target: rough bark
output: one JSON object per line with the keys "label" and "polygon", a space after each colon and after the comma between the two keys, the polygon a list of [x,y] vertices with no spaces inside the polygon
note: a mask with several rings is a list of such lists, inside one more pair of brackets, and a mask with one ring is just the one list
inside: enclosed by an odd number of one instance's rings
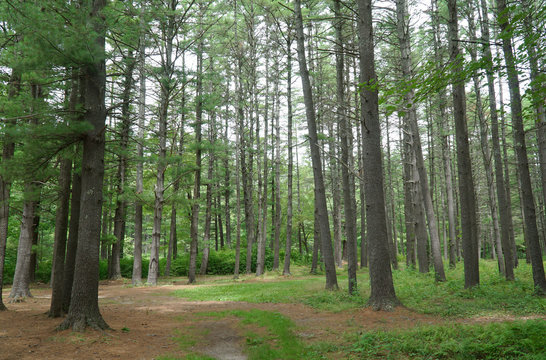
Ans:
{"label": "rough bark", "polygon": [[[78,230],[80,214],[81,198],[81,176],[79,167],[75,162],[73,171],[71,196],[70,213],[69,230],[64,268],[63,283],[63,312],[67,314],[70,306],[74,274],[77,248],[78,244]],[[81,158],[79,162],[81,165]]]}
{"label": "rough bark", "polygon": [[360,66],[361,84],[363,84],[361,92],[361,120],[364,124],[365,130],[363,134],[363,156],[364,164],[366,205],[367,213],[367,233],[369,234],[370,276],[371,294],[368,304],[375,310],[390,310],[399,303],[395,293],[389,260],[387,230],[383,181],[383,169],[381,151],[380,125],[379,121],[377,79],[375,72],[372,15],[372,0],[358,0],[358,19]]}
{"label": "rough bark", "polygon": [[525,233],[528,243],[528,251],[530,253],[535,291],[542,294],[546,294],[546,280],[539,240],[539,236],[537,227],[535,207],[529,170],[529,164],[526,145],[522,114],[522,108],[518,74],[513,53],[511,32],[512,30],[508,11],[505,0],[497,0],[498,21],[502,32],[501,37],[504,56],[507,68],[507,74],[510,93],[512,123],[514,130],[514,139],[522,198],[524,213]]}
{"label": "rough bark", "polygon": [[[291,49],[292,43],[292,39],[290,34],[287,39],[286,47],[287,59],[287,148],[288,152],[287,197],[287,213],[286,236],[285,251],[283,275],[290,275],[291,250],[292,246],[292,232],[293,210],[293,138],[293,120],[292,97],[292,53]],[[301,253],[301,242],[300,244],[300,255]]]}
{"label": "rough bark", "polygon": [[[69,206],[70,194],[70,185],[72,169],[72,159],[61,158],[60,170],[58,180],[58,184],[59,188],[58,193],[59,199],[56,214],[54,240],[52,276],[52,291],[50,307],[48,315],[51,317],[60,317],[63,312],[63,288],[64,284],[63,280],[66,248],[68,225]],[[72,91],[74,93],[74,86]]]}
{"label": "rough bark", "polygon": [[95,62],[86,64],[82,69],[85,98],[84,106],[86,110],[84,118],[92,127],[85,135],[83,142],[83,147],[81,201],[81,213],[86,215],[79,218],[78,235],[79,233],[70,308],[67,317],[59,326],[59,330],[70,328],[76,331],[82,331],[88,326],[97,329],[105,329],[109,327],[100,314],[98,302],[99,252],[102,193],[104,174],[105,122],[106,118],[105,99],[106,70],[105,61],[105,21],[101,13],[106,4],[106,0],[93,0],[88,20],[96,33],[95,44],[94,48],[97,52],[93,58],[100,59]]}
{"label": "rough bark", "polygon": [[450,48],[450,59],[453,77],[452,86],[457,149],[459,186],[459,190],[461,213],[462,243],[464,258],[465,288],[479,285],[479,260],[477,247],[478,243],[476,204],[474,183],[472,173],[466,116],[466,110],[464,81],[461,77],[462,71],[462,58],[459,52],[458,33],[457,0],[448,0],[449,19],[448,26],[448,33]]}
{"label": "rough bark", "polygon": [[294,3],[298,59],[302,84],[308,129],[308,133],[314,178],[315,192],[315,199],[319,222],[322,253],[325,262],[326,278],[326,289],[338,289],[334,257],[331,240],[330,227],[328,219],[327,205],[320,150],[318,140],[315,110],[305,51],[304,44],[303,21],[301,11],[301,0],[295,0]]}

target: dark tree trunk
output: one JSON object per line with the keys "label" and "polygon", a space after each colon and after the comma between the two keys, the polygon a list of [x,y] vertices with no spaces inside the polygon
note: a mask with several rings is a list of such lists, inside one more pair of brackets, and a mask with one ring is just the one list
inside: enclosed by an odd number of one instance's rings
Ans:
{"label": "dark tree trunk", "polygon": [[368,304],[375,310],[389,310],[400,303],[395,294],[389,260],[387,230],[383,181],[383,171],[381,149],[381,139],[378,106],[377,78],[375,72],[372,15],[372,7],[371,0],[358,0],[358,16],[360,67],[360,80],[363,85],[361,93],[361,121],[366,129],[363,133],[363,155],[367,219],[367,233],[374,235],[369,237],[370,275],[371,294]]}
{"label": "dark tree trunk", "polygon": [[311,85],[308,72],[304,45],[303,23],[301,11],[301,0],[295,0],[296,32],[298,56],[306,113],[309,135],[310,149],[312,161],[315,189],[315,199],[318,215],[322,248],[322,254],[325,262],[326,278],[326,289],[338,289],[331,239],[326,200],[326,194],[323,176],[321,157],[317,134],[315,110],[313,101]]}
{"label": "dark tree trunk", "polygon": [[533,276],[535,291],[542,294],[546,294],[546,280],[539,240],[539,236],[536,221],[535,207],[530,176],[529,169],[529,164],[525,139],[525,135],[523,123],[521,97],[519,87],[519,80],[514,58],[512,46],[511,31],[512,25],[509,18],[509,13],[504,0],[497,0],[498,21],[502,32],[501,37],[504,55],[507,68],[508,83],[510,92],[511,105],[512,123],[514,130],[514,138],[518,169],[518,174],[520,182],[524,213],[525,233],[528,243],[528,250],[530,254],[533,272]]}
{"label": "dark tree trunk", "polygon": [[71,301],[71,296],[74,276],[76,256],[78,241],[78,230],[80,214],[81,198],[81,175],[75,163],[73,170],[70,211],[69,231],[64,268],[63,283],[63,312],[68,313]]}
{"label": "dark tree trunk", "polygon": [[464,258],[465,288],[479,285],[479,269],[477,221],[475,191],[472,173],[466,116],[466,110],[464,80],[461,76],[462,72],[462,59],[459,52],[458,33],[457,0],[448,0],[449,19],[448,28],[448,34],[450,46],[450,60],[452,64],[452,71],[454,79],[452,83],[453,95],[453,101],[457,148],[460,205],[461,211],[462,242]]}
{"label": "dark tree trunk", "polygon": [[82,68],[84,80],[83,85],[85,93],[85,120],[93,127],[85,134],[83,145],[81,204],[80,212],[86,216],[80,218],[78,229],[79,234],[70,308],[67,317],[59,326],[59,330],[70,328],[76,331],[82,331],[88,326],[97,329],[105,329],[110,328],[100,314],[98,302],[99,258],[100,229],[104,170],[105,129],[106,110],[105,105],[105,85],[106,81],[105,50],[105,20],[100,13],[106,4],[106,0],[93,0],[92,5],[92,10],[89,17],[96,32],[95,49],[96,53],[93,58],[101,59],[94,63],[87,64]]}
{"label": "dark tree trunk", "polygon": [[[72,167],[72,160],[65,158],[61,159],[60,171],[58,180],[59,188],[58,194],[59,198],[56,213],[54,240],[52,279],[52,291],[50,307],[48,315],[51,317],[60,317],[63,312],[63,289],[64,283],[63,281],[68,223],[70,192],[70,186]],[[72,93],[76,90],[73,86]]]}

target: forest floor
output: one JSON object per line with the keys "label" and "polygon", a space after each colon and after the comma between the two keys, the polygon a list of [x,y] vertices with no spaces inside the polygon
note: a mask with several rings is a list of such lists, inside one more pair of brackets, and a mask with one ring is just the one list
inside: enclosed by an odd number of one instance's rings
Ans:
{"label": "forest floor", "polygon": [[[51,291],[47,285],[34,285],[31,290],[34,296],[21,303],[7,304],[8,311],[0,312],[0,359],[209,359],[247,359],[248,332],[260,333],[266,330],[255,325],[243,325],[241,319],[234,316],[202,316],[206,314],[237,310],[248,311],[253,309],[263,311],[278,313],[292,320],[295,325],[294,333],[304,345],[325,343],[342,345],[351,339],[343,334],[359,334],[372,330],[410,329],[420,325],[441,325],[456,322],[473,323],[512,319],[494,318],[452,319],[418,313],[400,306],[392,312],[375,312],[368,308],[362,308],[336,312],[318,310],[306,305],[289,303],[285,304],[207,301],[189,301],[173,294],[190,288],[181,281],[155,287],[131,287],[129,280],[100,282],[99,301],[101,314],[113,330],[76,333],[69,330],[55,331],[62,319],[50,319],[46,313],[50,306]],[[335,347],[327,351],[327,358],[345,358]],[[9,287],[4,294],[5,303],[9,292]],[[249,279],[246,281],[260,281],[260,279]],[[205,282],[202,286],[213,286]]]}

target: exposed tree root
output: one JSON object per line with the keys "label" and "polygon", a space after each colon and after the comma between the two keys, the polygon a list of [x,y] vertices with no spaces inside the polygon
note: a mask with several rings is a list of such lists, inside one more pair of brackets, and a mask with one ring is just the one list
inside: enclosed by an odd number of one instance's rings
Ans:
{"label": "exposed tree root", "polygon": [[399,300],[395,298],[393,299],[374,299],[370,298],[367,305],[371,307],[373,311],[393,311],[395,307],[400,306],[401,304]]}
{"label": "exposed tree root", "polygon": [[56,329],[59,331],[66,330],[71,328],[73,331],[82,332],[88,327],[94,330],[106,330],[111,329],[107,323],[104,320],[100,314],[92,316],[82,315],[84,314],[71,315],[69,314],[64,320]]}

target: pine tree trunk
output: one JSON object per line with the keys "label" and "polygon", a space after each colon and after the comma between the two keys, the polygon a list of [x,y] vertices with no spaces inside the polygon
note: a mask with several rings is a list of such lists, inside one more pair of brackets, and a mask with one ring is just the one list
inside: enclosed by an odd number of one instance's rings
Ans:
{"label": "pine tree trunk", "polygon": [[460,78],[462,71],[462,60],[459,52],[458,39],[458,29],[457,6],[456,0],[448,0],[449,19],[448,26],[448,33],[450,48],[450,61],[452,65],[452,72],[454,79],[452,83],[453,95],[453,101],[457,148],[459,187],[461,214],[462,242],[464,256],[465,288],[469,288],[474,286],[479,285],[479,270],[477,222],[475,191],[472,173],[466,116],[466,107],[465,98],[464,79]]}
{"label": "pine tree trunk", "polygon": [[315,110],[307,65],[304,43],[303,23],[301,11],[301,0],[294,0],[295,16],[295,24],[297,40],[297,46],[298,58],[302,83],[308,128],[308,132],[314,179],[315,191],[315,199],[320,230],[322,253],[325,262],[326,278],[326,289],[338,289],[334,257],[332,247],[326,200],[326,191],[323,178],[322,163],[317,132]]}
{"label": "pine tree trunk", "polygon": [[84,118],[93,128],[84,135],[83,146],[81,197],[81,213],[86,215],[79,219],[77,248],[73,283],[70,307],[67,317],[59,326],[60,330],[71,328],[75,331],[83,331],[87,326],[97,329],[105,329],[109,327],[100,314],[98,303],[99,255],[100,230],[104,169],[105,129],[106,112],[105,101],[106,68],[105,63],[105,24],[101,12],[107,3],[103,0],[93,0],[91,12],[89,18],[97,35],[93,49],[98,52],[92,58],[100,59],[95,63],[87,64],[83,69],[83,83],[85,98],[84,106],[86,110]]}
{"label": "pine tree trunk", "polygon": [[139,286],[142,282],[142,250],[143,228],[143,201],[139,198],[143,192],[143,146],[142,141],[144,137],[144,125],[146,114],[146,75],[145,71],[146,49],[145,43],[146,37],[143,32],[140,37],[139,60],[139,88],[138,111],[138,132],[137,151],[136,173],[135,188],[136,202],[135,200],[134,241],[132,281],[133,286]]}
{"label": "pine tree trunk", "polygon": [[[293,130],[293,120],[292,97],[292,51],[291,53],[292,39],[290,34],[289,34],[286,41],[287,65],[287,139],[288,160],[287,188],[287,214],[286,237],[285,251],[283,275],[290,275],[291,250],[292,248],[292,233],[293,211]],[[300,241],[300,256],[302,252],[301,247],[301,238]]]}
{"label": "pine tree trunk", "polygon": [[530,254],[533,273],[533,279],[536,292],[546,294],[546,280],[542,258],[536,221],[535,207],[530,176],[529,167],[523,122],[521,98],[519,87],[519,81],[512,47],[511,30],[511,26],[505,0],[497,0],[498,21],[502,32],[501,36],[505,60],[507,68],[508,83],[510,92],[512,120],[512,124],[514,129],[514,139],[518,168],[518,173],[521,189],[524,213],[525,233],[528,243],[528,250]]}
{"label": "pine tree trunk", "polygon": [[358,18],[360,65],[360,80],[363,85],[361,93],[361,121],[366,129],[363,133],[363,154],[365,181],[365,188],[367,215],[368,234],[373,234],[369,239],[371,296],[368,303],[375,310],[390,310],[399,303],[395,294],[389,262],[387,229],[383,180],[383,169],[381,151],[381,139],[378,106],[377,78],[375,72],[373,31],[372,18],[372,7],[371,0],[357,0],[359,18]]}
{"label": "pine tree trunk", "polygon": [[[63,283],[63,312],[67,314],[70,306],[75,267],[76,255],[78,243],[78,230],[80,214],[81,198],[81,174],[77,172],[77,167],[75,163],[74,166],[72,180],[69,228],[64,268]],[[81,158],[79,158],[78,162],[81,162]]]}

